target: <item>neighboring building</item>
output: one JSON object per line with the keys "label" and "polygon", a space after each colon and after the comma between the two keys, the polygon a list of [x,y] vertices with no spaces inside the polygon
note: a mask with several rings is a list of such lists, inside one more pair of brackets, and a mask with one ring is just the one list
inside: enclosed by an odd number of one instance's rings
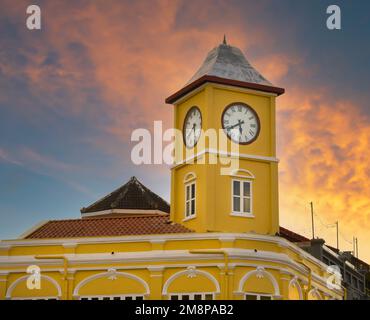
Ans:
{"label": "neighboring building", "polygon": [[[184,300],[238,299],[255,300],[288,299],[343,299],[344,291],[342,285],[332,288],[327,286],[328,273],[327,265],[290,241],[279,236],[278,187],[278,160],[276,156],[275,98],[285,90],[274,86],[252,67],[238,48],[230,46],[225,41],[210,52],[201,67],[188,84],[165,101],[174,105],[174,127],[183,131],[183,139],[176,140],[177,153],[171,176],[171,208],[165,201],[142,185],[136,178],[132,178],[128,183],[90,206],[81,210],[81,218],[46,222],[34,228],[20,238],[0,242],[0,299],[161,299]],[[201,130],[214,129],[221,132],[228,144],[218,149],[213,147],[212,141],[203,139],[205,134]],[[27,269],[32,264],[41,268],[41,288],[31,290]],[[192,151],[193,156],[189,158],[185,151]]]}
{"label": "neighboring building", "polygon": [[370,296],[368,296],[369,291],[369,287],[366,281],[369,275],[369,265],[353,256],[351,252],[340,252],[335,248],[325,245],[325,241],[322,239],[309,239],[284,228],[280,228],[280,235],[285,238],[295,243],[300,247],[324,263],[329,266],[336,266],[339,268],[343,281],[343,285],[346,289],[346,298],[349,300],[367,300]]}

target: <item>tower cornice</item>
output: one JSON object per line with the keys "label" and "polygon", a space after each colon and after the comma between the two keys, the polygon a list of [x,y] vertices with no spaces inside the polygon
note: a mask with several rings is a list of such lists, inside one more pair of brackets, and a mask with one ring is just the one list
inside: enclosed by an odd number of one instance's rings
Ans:
{"label": "tower cornice", "polygon": [[206,75],[190,83],[167,98],[166,98],[165,102],[169,104],[173,104],[181,98],[190,92],[194,90],[200,86],[206,83],[213,83],[220,84],[229,85],[242,88],[246,88],[264,92],[273,93],[279,96],[285,92],[284,88],[277,87],[254,83],[235,80],[229,79],[213,76]]}

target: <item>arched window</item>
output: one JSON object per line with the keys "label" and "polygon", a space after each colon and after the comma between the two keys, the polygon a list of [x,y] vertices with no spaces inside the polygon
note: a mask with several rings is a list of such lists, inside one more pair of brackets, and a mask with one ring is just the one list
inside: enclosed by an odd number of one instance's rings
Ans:
{"label": "arched window", "polygon": [[254,175],[250,171],[243,169],[232,170],[231,175],[231,215],[235,216],[250,217],[254,217],[253,210],[253,183]]}
{"label": "arched window", "polygon": [[220,293],[220,285],[214,276],[210,273],[202,270],[198,270],[195,266],[190,266],[185,270],[180,271],[171,275],[164,284],[162,294],[170,300],[215,300],[216,296]]}
{"label": "arched window", "polygon": [[288,296],[289,300],[303,300],[303,294],[302,289],[297,277],[294,277],[289,283],[288,292]]}
{"label": "arched window", "polygon": [[185,215],[184,220],[188,220],[192,219],[196,217],[196,174],[192,172],[185,174],[184,180],[185,204],[184,213],[185,211],[184,217]]}
{"label": "arched window", "polygon": [[273,275],[262,267],[257,267],[256,269],[248,272],[242,277],[239,283],[239,288],[237,293],[243,296],[245,300],[272,300],[275,298],[280,298],[280,292],[278,283]]}
{"label": "arched window", "polygon": [[105,272],[91,275],[78,283],[73,293],[74,299],[85,300],[144,300],[149,294],[149,286],[144,280],[134,274],[123,272],[118,272],[116,269],[112,268]]}
{"label": "arched window", "polygon": [[28,288],[27,283],[27,279],[29,278],[29,274],[24,276],[22,276],[13,282],[9,287],[6,294],[6,299],[9,300],[57,300],[61,299],[62,294],[60,284],[53,278],[49,276],[45,275],[40,275],[41,285],[40,289],[36,290],[32,290]]}
{"label": "arched window", "polygon": [[308,294],[308,300],[322,300],[321,294],[319,292],[316,288],[312,289],[311,289]]}

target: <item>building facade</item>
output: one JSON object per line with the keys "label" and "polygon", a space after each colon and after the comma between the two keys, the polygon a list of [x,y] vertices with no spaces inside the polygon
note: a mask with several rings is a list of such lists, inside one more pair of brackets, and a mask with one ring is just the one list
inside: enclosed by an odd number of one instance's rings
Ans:
{"label": "building facade", "polygon": [[336,266],[339,268],[343,281],[343,285],[346,289],[346,298],[349,300],[367,300],[366,279],[367,270],[359,268],[350,262],[351,261],[352,253],[348,252],[339,252],[337,249],[331,248],[325,245],[325,241],[321,239],[315,239],[310,241],[309,245],[303,244],[301,247],[327,265]]}
{"label": "building facade", "polygon": [[[150,299],[195,300],[230,299],[245,300],[298,299],[344,299],[345,292],[338,278],[334,283],[327,265],[295,244],[279,235],[278,188],[278,161],[276,154],[275,100],[285,89],[274,86],[252,67],[238,48],[228,45],[225,41],[208,53],[202,66],[185,86],[165,100],[174,107],[174,126],[182,135],[176,138],[175,162],[171,170],[171,206],[134,178],[124,185],[81,211],[81,219],[49,221],[35,227],[20,238],[0,242],[0,299],[73,299],[106,300]],[[218,141],[211,137],[215,133]]]}

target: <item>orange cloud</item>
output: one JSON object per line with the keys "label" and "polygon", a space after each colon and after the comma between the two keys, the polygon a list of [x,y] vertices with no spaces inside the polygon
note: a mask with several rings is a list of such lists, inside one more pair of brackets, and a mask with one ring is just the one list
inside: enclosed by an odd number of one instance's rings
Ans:
{"label": "orange cloud", "polygon": [[[325,93],[320,93],[309,97],[303,88],[289,94],[279,102],[278,113],[280,156],[280,202],[282,218],[282,222],[289,226],[299,228],[307,234],[311,235],[310,214],[308,210],[310,201],[314,201],[316,210],[322,221],[316,219],[318,234],[326,238],[332,244],[336,244],[335,231],[322,225],[331,224],[338,220],[341,232],[340,245],[341,249],[351,250],[352,246],[349,242],[354,234],[360,238],[360,243],[367,243],[370,239],[368,228],[370,220],[370,184],[369,180],[370,164],[368,160],[370,153],[368,143],[370,135],[370,127],[368,121],[361,113],[358,108],[349,101],[342,101],[334,102],[327,99]],[[369,260],[370,252],[363,245],[361,253]]]}

